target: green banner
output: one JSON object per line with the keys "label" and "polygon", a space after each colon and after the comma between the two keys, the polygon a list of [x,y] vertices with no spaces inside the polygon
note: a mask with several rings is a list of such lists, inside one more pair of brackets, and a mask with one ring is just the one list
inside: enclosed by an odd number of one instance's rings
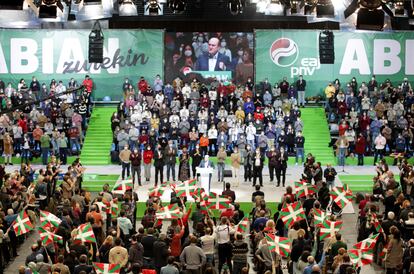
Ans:
{"label": "green banner", "polygon": [[372,75],[376,76],[378,84],[390,78],[394,85],[400,84],[404,77],[414,75],[414,32],[378,33],[366,32],[362,33],[346,32],[334,32],[335,64],[319,64],[319,31],[304,31],[300,30],[290,31],[279,30],[275,31],[259,30],[256,33],[256,82],[260,82],[267,77],[271,83],[279,82],[286,76],[289,83],[295,82],[300,74],[307,81],[306,96],[312,96],[322,94],[329,82],[338,78],[341,82],[343,87],[355,76],[359,84],[370,80]]}
{"label": "green banner", "polygon": [[0,30],[0,77],[6,84],[11,81],[15,88],[22,77],[29,85],[32,77],[36,76],[40,83],[46,83],[48,87],[50,82],[53,78],[57,81],[62,80],[65,85],[71,77],[81,83],[87,73],[93,79],[95,86],[93,95],[96,100],[108,96],[113,100],[119,100],[122,96],[122,85],[126,76],[135,86],[140,76],[144,76],[152,86],[155,75],[160,74],[163,78],[163,30],[104,30],[104,58],[102,64],[88,64],[88,44],[90,30]]}

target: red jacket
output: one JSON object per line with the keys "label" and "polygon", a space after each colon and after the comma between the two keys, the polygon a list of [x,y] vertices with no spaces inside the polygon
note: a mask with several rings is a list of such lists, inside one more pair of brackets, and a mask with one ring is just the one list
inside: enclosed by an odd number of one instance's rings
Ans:
{"label": "red jacket", "polygon": [[358,137],[358,139],[356,141],[355,149],[355,153],[360,154],[364,154],[366,149],[367,144],[365,138],[366,137]]}
{"label": "red jacket", "polygon": [[339,126],[338,132],[339,130],[339,136],[343,136],[345,133],[345,131],[350,127],[346,124],[347,125],[343,125],[342,122]]}
{"label": "red jacket", "polygon": [[146,135],[140,135],[138,139],[139,141],[139,143],[143,144],[147,144],[149,140],[149,139],[148,135],[144,134]]}
{"label": "red jacket", "polygon": [[147,91],[148,87],[148,83],[144,80],[140,80],[138,83],[138,89],[143,93],[145,93]]}
{"label": "red jacket", "polygon": [[264,114],[260,112],[255,112],[254,115],[254,119],[257,120],[263,121],[264,119]]}
{"label": "red jacket", "polygon": [[148,150],[148,149],[144,151],[143,156],[143,160],[144,164],[150,164],[153,158],[153,152],[152,150]]}
{"label": "red jacket", "polygon": [[22,129],[23,133],[27,133],[28,130],[27,125],[27,121],[24,119],[19,119],[18,123],[18,127],[19,125]]}
{"label": "red jacket", "polygon": [[171,256],[177,257],[180,256],[181,252],[181,238],[183,237],[184,233],[184,227],[179,233],[175,233],[173,237],[172,238],[170,246],[171,252]]}
{"label": "red jacket", "polygon": [[85,79],[82,83],[83,87],[84,86],[88,93],[91,93],[92,91],[93,85],[93,81],[89,78],[90,79]]}

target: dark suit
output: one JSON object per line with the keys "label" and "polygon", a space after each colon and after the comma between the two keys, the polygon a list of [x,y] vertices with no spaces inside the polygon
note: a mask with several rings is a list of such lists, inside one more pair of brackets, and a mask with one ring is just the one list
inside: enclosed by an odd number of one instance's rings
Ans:
{"label": "dark suit", "polygon": [[285,186],[286,174],[287,165],[288,155],[286,151],[284,151],[283,154],[280,152],[277,153],[276,160],[277,158],[276,165],[276,172],[277,186],[280,186],[280,181],[282,175],[282,181],[283,187]]}
{"label": "dark suit", "polygon": [[167,166],[167,180],[170,180],[170,173],[171,173],[173,181],[175,181],[175,167],[176,161],[177,151],[175,148],[167,146],[165,150],[164,156],[165,158],[164,162]]}
{"label": "dark suit", "polygon": [[158,177],[160,177],[160,182],[163,183],[163,176],[164,158],[163,153],[162,151],[157,149],[154,153],[154,158],[155,176],[155,185],[159,184],[158,183]]}
{"label": "dark suit", "polygon": [[[209,71],[209,55],[206,53],[198,57],[195,66],[195,70],[198,71]],[[225,67],[228,68],[230,64],[229,59],[229,57],[223,54],[218,52],[217,55],[217,61],[215,66],[214,71],[223,71],[219,66],[220,62],[224,63]]]}
{"label": "dark suit", "polygon": [[263,166],[265,158],[263,154],[260,153],[260,165],[256,165],[256,160],[258,160],[257,154],[255,153],[254,152],[253,159],[253,186],[257,185],[256,184],[256,179],[259,178],[260,187],[261,186],[263,186],[263,178],[262,174]]}

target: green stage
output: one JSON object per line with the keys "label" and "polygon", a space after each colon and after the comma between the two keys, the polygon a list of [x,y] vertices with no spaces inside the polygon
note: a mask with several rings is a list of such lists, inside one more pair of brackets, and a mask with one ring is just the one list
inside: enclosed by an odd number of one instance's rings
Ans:
{"label": "green stage", "polygon": [[[344,175],[339,175],[339,178],[343,184],[347,184],[353,192],[354,194],[357,192],[361,192],[372,193],[373,183],[373,177],[376,175],[351,175],[346,174]],[[399,181],[399,176],[395,175],[395,179],[398,183]],[[346,171],[350,172],[352,168],[345,168]]]}

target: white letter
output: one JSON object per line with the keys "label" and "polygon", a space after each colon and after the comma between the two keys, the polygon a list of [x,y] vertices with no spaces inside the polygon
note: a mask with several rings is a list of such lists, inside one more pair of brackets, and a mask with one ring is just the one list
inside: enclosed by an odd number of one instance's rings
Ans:
{"label": "white letter", "polygon": [[54,46],[52,38],[46,38],[42,39],[42,72],[46,74],[51,74],[55,71],[53,71],[53,66],[54,60],[53,55],[54,51],[53,50]]}
{"label": "white letter", "polygon": [[414,57],[414,40],[406,40],[405,51],[406,56],[405,57],[405,74],[410,75],[414,75],[414,61],[413,63]]}
{"label": "white letter", "polygon": [[[374,42],[373,70],[374,75],[387,75],[394,74],[399,72],[401,68],[401,61],[398,55],[400,54],[401,48],[399,41],[388,39],[375,39]],[[385,49],[389,49],[389,51],[385,53]]]}
{"label": "white letter", "polygon": [[[64,38],[63,45],[61,49],[58,64],[55,72],[61,74],[70,64],[70,68],[74,68],[76,66],[77,69],[79,69],[84,65],[85,60],[82,47],[78,38]],[[83,69],[78,72],[78,73],[82,74],[87,72]],[[67,65],[64,64],[67,63]]]}
{"label": "white letter", "polygon": [[34,39],[20,38],[12,38],[10,41],[10,67],[11,73],[22,74],[26,74],[35,72],[38,69],[39,61],[36,55],[38,47],[37,43]]}
{"label": "white letter", "polygon": [[295,76],[299,75],[299,69],[296,67],[291,67],[291,78],[293,78]]}
{"label": "white letter", "polygon": [[[359,70],[359,74],[367,75],[371,75],[367,55],[365,49],[364,44],[362,39],[349,39],[347,43],[340,70],[340,75],[350,75],[353,69]],[[353,57],[356,55],[356,58]]]}
{"label": "white letter", "polygon": [[0,43],[0,72],[1,74],[6,73],[8,73],[8,70],[4,55],[3,49]]}

